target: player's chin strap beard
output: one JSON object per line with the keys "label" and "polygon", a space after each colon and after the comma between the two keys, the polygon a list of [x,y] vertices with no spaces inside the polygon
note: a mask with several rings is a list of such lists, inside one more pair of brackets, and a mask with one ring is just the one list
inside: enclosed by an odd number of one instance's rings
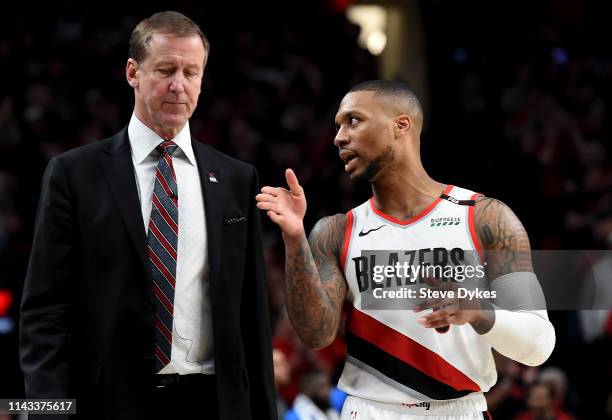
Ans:
{"label": "player's chin strap beard", "polygon": [[382,168],[392,163],[395,159],[395,153],[394,149],[389,145],[380,155],[372,160],[361,175],[358,176],[353,179],[355,183],[362,184],[371,184],[375,176],[380,172]]}
{"label": "player's chin strap beard", "polygon": [[361,186],[372,184],[374,178],[380,171],[382,167],[380,157],[379,157],[370,162],[370,164],[366,168],[362,174],[357,176],[352,181]]}

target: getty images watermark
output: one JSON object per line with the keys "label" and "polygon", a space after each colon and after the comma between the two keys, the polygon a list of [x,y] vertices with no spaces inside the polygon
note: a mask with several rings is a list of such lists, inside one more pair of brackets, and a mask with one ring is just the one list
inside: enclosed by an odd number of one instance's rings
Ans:
{"label": "getty images watermark", "polygon": [[[608,250],[599,251],[571,250],[497,251],[478,252],[456,248],[424,248],[413,250],[362,250],[360,255],[349,259],[346,266],[347,278],[354,278],[357,284],[360,307],[367,310],[410,310],[425,300],[438,299],[459,299],[458,305],[465,304],[464,308],[473,308],[474,301],[491,303],[502,309],[521,306],[532,309],[565,310],[612,310],[612,252]],[[527,273],[535,278],[530,287],[524,287],[527,280],[515,275],[509,278],[504,273]],[[514,302],[509,306],[505,306],[507,302]]]}
{"label": "getty images watermark", "polygon": [[[372,271],[372,279],[373,283],[372,294],[375,299],[434,299],[439,298],[496,299],[496,290],[481,290],[477,288],[473,290],[466,287],[459,287],[443,290],[432,289],[436,284],[435,280],[442,279],[446,280],[451,279],[460,284],[468,279],[485,277],[485,267],[479,264],[475,265],[459,265],[435,266],[428,263],[422,263],[416,267],[405,261],[401,263],[397,261],[394,265],[374,265]],[[426,279],[427,285],[414,288],[410,288],[402,285],[408,283],[414,286],[420,279]],[[389,286],[394,280],[399,289],[384,289],[385,285]]]}
{"label": "getty images watermark", "polygon": [[496,298],[496,293],[486,286],[486,267],[480,260],[478,254],[458,248],[424,248],[413,250],[362,250],[361,255],[352,259],[347,267],[347,271],[354,273],[360,293],[361,305],[363,309],[411,309],[424,300],[433,299],[468,299],[491,300]]}

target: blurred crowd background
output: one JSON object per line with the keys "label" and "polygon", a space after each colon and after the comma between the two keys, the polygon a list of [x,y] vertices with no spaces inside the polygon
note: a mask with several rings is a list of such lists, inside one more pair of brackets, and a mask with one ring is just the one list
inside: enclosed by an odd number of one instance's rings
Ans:
{"label": "blurred crowd background", "polygon": [[[321,0],[272,5],[222,5],[206,1],[176,1],[170,8],[185,13],[201,25],[212,45],[199,106],[191,121],[192,136],[231,155],[257,165],[262,185],[282,185],[284,168],[295,168],[308,197],[307,230],[321,217],[348,210],[369,198],[369,187],[351,185],[333,146],[335,113],[340,99],[351,85],[373,78],[394,78],[408,82],[423,99],[427,116],[421,147],[425,167],[435,180],[472,189],[506,202],[524,222],[534,249],[612,249],[612,46],[611,3],[586,0],[476,2],[443,0],[369,1],[387,11],[390,25],[399,14],[400,27],[386,34],[388,51],[380,53],[359,41],[364,29],[349,16],[350,9],[364,2]],[[111,135],[126,126],[133,108],[133,94],[124,77],[129,35],[139,19],[171,6],[155,0],[144,5],[124,4],[119,10],[99,3],[3,7],[0,22],[0,398],[23,397],[23,384],[18,365],[17,330],[18,302],[31,245],[34,218],[43,171],[51,156]],[[540,368],[526,368],[498,355],[499,381],[487,396],[494,419],[574,418],[591,419],[612,418],[612,319],[606,310],[591,323],[577,311],[550,311],[557,334],[557,346],[549,361]],[[283,249],[279,231],[263,217],[275,354],[279,405],[290,408],[297,394],[333,388],[342,366],[345,348],[341,333],[331,346],[318,352],[306,349],[293,332],[284,308]],[[612,283],[612,271],[603,271]]]}

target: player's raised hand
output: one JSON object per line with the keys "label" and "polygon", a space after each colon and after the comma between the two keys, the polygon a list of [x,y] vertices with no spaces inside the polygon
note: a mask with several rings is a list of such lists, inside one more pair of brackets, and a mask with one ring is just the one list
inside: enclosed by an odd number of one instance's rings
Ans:
{"label": "player's raised hand", "polygon": [[287,169],[285,173],[286,181],[289,188],[275,187],[266,186],[261,189],[261,193],[256,196],[257,203],[257,207],[266,211],[271,220],[279,226],[284,234],[290,236],[296,236],[304,233],[303,219],[307,208],[307,204],[303,188],[299,184],[298,180],[292,169]]}

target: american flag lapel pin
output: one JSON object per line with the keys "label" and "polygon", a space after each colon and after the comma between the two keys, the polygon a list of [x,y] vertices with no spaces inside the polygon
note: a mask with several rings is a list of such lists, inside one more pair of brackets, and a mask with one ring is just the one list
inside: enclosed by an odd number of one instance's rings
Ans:
{"label": "american flag lapel pin", "polygon": [[217,174],[213,171],[209,171],[207,174],[209,182],[214,183],[219,183],[218,179],[217,178]]}

